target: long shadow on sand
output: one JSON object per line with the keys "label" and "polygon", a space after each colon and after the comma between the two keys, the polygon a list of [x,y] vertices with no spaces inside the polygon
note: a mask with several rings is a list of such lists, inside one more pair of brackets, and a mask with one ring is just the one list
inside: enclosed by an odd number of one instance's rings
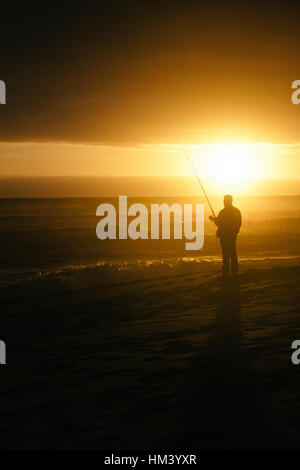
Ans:
{"label": "long shadow on sand", "polygon": [[216,306],[212,332],[208,338],[204,353],[195,356],[189,377],[179,397],[175,419],[178,432],[172,436],[172,444],[186,448],[261,448],[271,447],[272,433],[265,411],[265,404],[257,373],[251,364],[251,353],[243,348],[243,341],[241,324],[242,320],[242,297],[239,285],[222,285],[216,293]]}

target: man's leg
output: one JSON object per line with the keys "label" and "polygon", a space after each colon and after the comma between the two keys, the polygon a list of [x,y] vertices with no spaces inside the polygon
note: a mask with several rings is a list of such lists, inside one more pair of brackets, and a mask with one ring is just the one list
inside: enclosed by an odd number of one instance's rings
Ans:
{"label": "man's leg", "polygon": [[229,268],[230,252],[228,244],[223,240],[222,239],[221,243],[223,259],[223,276],[227,278],[228,276],[229,278]]}
{"label": "man's leg", "polygon": [[236,248],[236,238],[235,238],[232,243],[231,248],[231,257],[230,255],[231,261],[231,273],[233,277],[236,277],[238,274],[238,260]]}

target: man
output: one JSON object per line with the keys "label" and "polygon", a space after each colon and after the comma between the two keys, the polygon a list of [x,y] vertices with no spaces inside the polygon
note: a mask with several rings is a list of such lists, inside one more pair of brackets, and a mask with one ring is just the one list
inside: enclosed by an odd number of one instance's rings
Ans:
{"label": "man", "polygon": [[233,206],[233,199],[231,195],[224,195],[224,209],[221,210],[216,218],[210,216],[210,220],[216,224],[218,228],[217,233],[217,237],[220,238],[220,243],[222,248],[223,260],[223,274],[224,278],[228,278],[230,265],[231,263],[231,274],[233,278],[236,278],[238,273],[238,261],[236,249],[236,239],[240,229],[242,221],[240,210]]}

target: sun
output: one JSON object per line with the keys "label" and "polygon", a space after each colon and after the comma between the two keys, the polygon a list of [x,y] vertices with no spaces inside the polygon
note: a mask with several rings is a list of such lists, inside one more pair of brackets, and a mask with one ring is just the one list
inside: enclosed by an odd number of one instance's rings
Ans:
{"label": "sun", "polygon": [[207,178],[211,180],[215,188],[220,190],[227,191],[237,190],[245,187],[249,182],[257,177],[258,170],[257,165],[257,156],[255,151],[250,145],[244,144],[227,144],[223,145],[210,145],[207,151],[204,167],[204,172]]}
{"label": "sun", "polygon": [[230,183],[239,181],[243,181],[251,179],[255,177],[255,171],[254,158],[251,158],[251,153],[246,146],[238,145],[222,145],[218,146],[213,146],[211,150],[211,154],[207,160],[207,165],[206,172],[209,177],[216,179],[221,182],[226,182]]}
{"label": "sun", "polygon": [[[233,141],[224,143],[216,142],[218,143],[190,144],[185,146],[198,176],[213,194],[224,194],[228,193],[245,194],[251,194],[254,189],[257,182],[267,177],[270,173],[270,144],[259,142],[252,142]],[[188,168],[190,175],[192,170]]]}

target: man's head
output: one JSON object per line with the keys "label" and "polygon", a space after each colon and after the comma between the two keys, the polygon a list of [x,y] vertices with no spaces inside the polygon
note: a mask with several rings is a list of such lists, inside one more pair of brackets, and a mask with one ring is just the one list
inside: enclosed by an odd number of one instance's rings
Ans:
{"label": "man's head", "polygon": [[230,195],[225,195],[224,198],[224,205],[225,207],[229,207],[232,206],[233,201],[233,197]]}

